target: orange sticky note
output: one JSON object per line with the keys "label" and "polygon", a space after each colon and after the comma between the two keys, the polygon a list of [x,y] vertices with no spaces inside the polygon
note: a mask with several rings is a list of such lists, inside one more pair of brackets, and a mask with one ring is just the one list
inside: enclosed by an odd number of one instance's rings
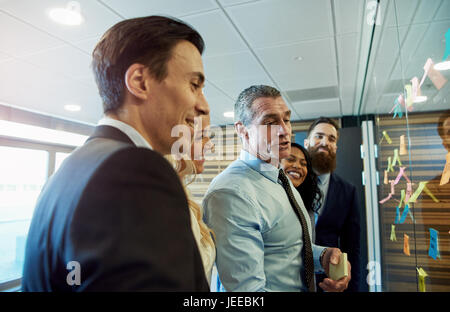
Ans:
{"label": "orange sticky note", "polygon": [[409,236],[406,234],[404,234],[404,246],[403,251],[405,255],[410,256],[409,240]]}
{"label": "orange sticky note", "polygon": [[407,150],[405,140],[405,135],[401,135],[400,138],[400,149],[399,154],[402,155],[407,155]]}
{"label": "orange sticky note", "polygon": [[440,182],[440,185],[443,185],[449,182],[450,178],[450,152],[448,152],[446,156],[446,164],[443,171]]}
{"label": "orange sticky note", "polygon": [[387,186],[388,182],[388,171],[386,170],[384,170],[384,184],[386,184]]}

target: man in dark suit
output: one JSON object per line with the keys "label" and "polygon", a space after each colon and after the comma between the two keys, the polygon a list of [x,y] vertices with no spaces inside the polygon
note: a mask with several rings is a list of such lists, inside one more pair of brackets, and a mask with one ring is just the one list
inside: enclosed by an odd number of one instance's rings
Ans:
{"label": "man in dark suit", "polygon": [[[318,245],[336,247],[340,249],[348,254],[348,259],[351,264],[351,274],[352,278],[349,284],[347,291],[358,291],[359,287],[358,283],[360,275],[360,209],[356,189],[353,185],[347,182],[333,172],[336,167],[336,158],[337,142],[339,137],[338,126],[332,119],[321,117],[312,123],[308,131],[308,135],[304,142],[304,144],[310,154],[313,168],[318,176],[319,187],[324,195],[322,205],[316,214],[316,225],[315,229],[316,233],[315,242]],[[318,283],[326,276],[317,273],[316,278]]]}
{"label": "man in dark suit", "polygon": [[[195,117],[209,113],[209,107],[202,92],[204,77],[201,56],[204,46],[201,36],[191,27],[180,21],[158,16],[153,16],[121,21],[107,31],[94,49],[92,65],[104,108],[105,116],[85,144],[73,152],[46,184],[38,200],[28,234],[22,284],[24,291],[209,291],[199,252],[190,227],[190,217],[186,197],[177,175],[162,155],[171,153],[171,147],[177,138],[170,134],[174,126],[185,127],[192,136]],[[178,140],[191,140],[183,137]]]}

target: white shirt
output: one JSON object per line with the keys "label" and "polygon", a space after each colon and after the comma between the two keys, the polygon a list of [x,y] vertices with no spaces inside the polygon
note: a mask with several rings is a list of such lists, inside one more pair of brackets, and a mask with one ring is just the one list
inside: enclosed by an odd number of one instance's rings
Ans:
{"label": "white shirt", "polygon": [[147,148],[152,150],[152,148],[148,141],[135,129],[131,126],[121,121],[105,116],[98,122],[97,126],[104,125],[111,126],[120,130],[126,134],[132,141],[137,147],[142,147]]}

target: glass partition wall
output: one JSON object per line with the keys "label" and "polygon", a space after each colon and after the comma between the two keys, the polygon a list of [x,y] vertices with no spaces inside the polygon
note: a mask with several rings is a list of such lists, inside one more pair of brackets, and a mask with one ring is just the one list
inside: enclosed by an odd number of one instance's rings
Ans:
{"label": "glass partition wall", "polygon": [[[450,185],[448,181],[450,166],[450,88],[450,70],[443,70],[449,63],[450,35],[450,1],[415,1],[394,0],[379,2],[378,15],[374,24],[363,95],[359,107],[360,115],[374,122],[375,168],[369,174],[377,177],[375,184],[375,206],[368,209],[377,209],[380,257],[376,260],[381,272],[379,284],[381,291],[450,291]],[[371,170],[365,165],[366,173]]]}

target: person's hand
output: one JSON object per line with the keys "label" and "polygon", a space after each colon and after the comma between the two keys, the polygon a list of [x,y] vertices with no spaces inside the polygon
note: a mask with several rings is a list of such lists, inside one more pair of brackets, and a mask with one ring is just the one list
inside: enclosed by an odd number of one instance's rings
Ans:
{"label": "person's hand", "polygon": [[[347,289],[349,283],[351,279],[351,266],[349,261],[347,261],[348,265],[348,269],[349,275],[340,279],[336,281],[329,278],[325,278],[319,285],[324,291],[331,292],[341,292]],[[325,270],[328,277],[329,275],[329,269],[330,263],[335,264],[335,265],[339,263],[341,253],[340,249],[336,248],[328,248],[325,252],[322,261],[322,266]]]}

